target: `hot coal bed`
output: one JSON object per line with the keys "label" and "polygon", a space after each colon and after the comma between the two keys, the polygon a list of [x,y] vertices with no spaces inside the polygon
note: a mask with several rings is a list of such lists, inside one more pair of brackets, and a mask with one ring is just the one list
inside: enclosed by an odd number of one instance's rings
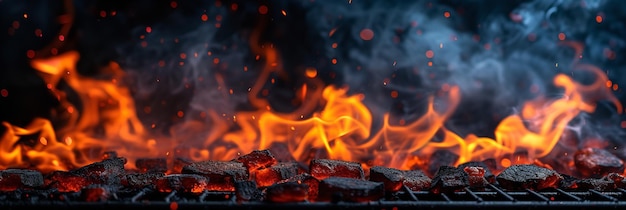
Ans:
{"label": "hot coal bed", "polygon": [[313,159],[307,167],[295,162],[278,162],[269,149],[250,153],[231,161],[205,161],[193,163],[178,162],[179,170],[166,175],[167,168],[166,159],[137,159],[137,170],[124,170],[125,159],[116,156],[114,152],[107,153],[104,160],[68,172],[59,171],[49,174],[44,178],[39,171],[20,169],[8,169],[0,172],[2,189],[0,205],[7,209],[39,208],[62,209],[107,208],[194,209],[241,209],[264,208],[343,209],[409,209],[416,208],[439,209],[468,208],[472,209],[499,208],[525,209],[552,208],[562,209],[623,208],[626,204],[626,181],[620,173],[624,170],[623,162],[605,151],[596,150],[582,151],[576,157],[585,156],[586,160],[577,163],[581,171],[586,171],[594,178],[580,179],[560,174],[553,170],[530,164],[510,166],[495,177],[486,162],[467,162],[456,167],[440,166],[432,179],[421,170],[401,170],[377,166],[370,168],[367,179],[360,163],[325,159]]}
{"label": "hot coal bed", "polygon": [[489,1],[444,0],[436,1],[238,1],[61,1],[47,2],[0,0],[1,22],[8,30],[2,33],[0,73],[0,209],[271,209],[277,208],[328,209],[585,209],[626,207],[626,186],[624,162],[626,158],[625,74],[626,32],[626,3],[618,0],[545,1],[541,0]]}

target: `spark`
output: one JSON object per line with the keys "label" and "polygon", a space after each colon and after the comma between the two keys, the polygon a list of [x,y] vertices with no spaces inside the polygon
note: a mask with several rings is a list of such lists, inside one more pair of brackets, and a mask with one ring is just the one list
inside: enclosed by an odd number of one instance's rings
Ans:
{"label": "spark", "polygon": [[566,35],[563,33],[559,33],[558,35],[558,39],[562,41],[566,39]]}
{"label": "spark", "polygon": [[501,161],[501,165],[506,168],[507,166],[508,168],[511,164],[511,161],[509,159],[505,158],[504,157]]}
{"label": "spark", "polygon": [[392,98],[397,98],[399,94],[398,91],[395,90],[390,92],[392,93],[390,94]]}
{"label": "spark", "polygon": [[372,40],[374,37],[374,33],[371,29],[367,28],[366,28],[362,30],[361,29],[360,35],[359,33],[361,39],[365,40],[366,41]]}
{"label": "spark", "polygon": [[35,51],[33,50],[28,50],[26,54],[27,54],[27,57],[32,59],[33,58],[35,57]]}
{"label": "spark", "polygon": [[316,77],[318,73],[316,68],[312,67],[307,67],[309,68],[306,68],[305,72],[306,76],[310,78],[314,78]]}
{"label": "spark", "polygon": [[74,140],[70,137],[66,137],[64,140],[64,141],[67,145],[71,145],[73,141]]}
{"label": "spark", "polygon": [[263,5],[261,5],[258,9],[259,13],[263,15],[267,14],[269,10],[267,6]]}
{"label": "spark", "polygon": [[427,50],[425,54],[427,58],[433,58],[434,56],[434,52],[431,50]]}
{"label": "spark", "polygon": [[40,137],[39,141],[40,141],[41,144],[46,145],[48,144],[48,140],[44,137]]}
{"label": "spark", "polygon": [[332,28],[334,29],[331,29],[328,36],[330,37],[333,36],[334,33],[336,32],[337,28]]}

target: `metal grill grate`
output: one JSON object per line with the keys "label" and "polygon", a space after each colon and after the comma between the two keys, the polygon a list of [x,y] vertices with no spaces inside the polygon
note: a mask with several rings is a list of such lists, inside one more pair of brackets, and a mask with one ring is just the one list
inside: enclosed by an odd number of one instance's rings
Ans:
{"label": "metal grill grate", "polygon": [[526,209],[626,209],[626,190],[622,189],[609,192],[601,192],[593,190],[583,191],[567,191],[556,189],[545,191],[506,191],[490,184],[487,189],[480,191],[474,191],[468,188],[461,192],[434,194],[424,191],[412,192],[406,187],[400,192],[381,200],[362,203],[336,202],[310,202],[279,204],[256,201],[246,202],[237,202],[235,195],[230,192],[210,192],[206,191],[200,194],[194,194],[175,192],[166,193],[156,192],[149,189],[134,191],[123,191],[112,194],[107,201],[95,202],[88,202],[81,200],[80,193],[65,193],[41,191],[24,191],[4,192],[0,194],[0,209],[111,209],[174,209],[230,209],[322,209],[326,210],[335,209],[383,209],[388,210],[407,209]]}

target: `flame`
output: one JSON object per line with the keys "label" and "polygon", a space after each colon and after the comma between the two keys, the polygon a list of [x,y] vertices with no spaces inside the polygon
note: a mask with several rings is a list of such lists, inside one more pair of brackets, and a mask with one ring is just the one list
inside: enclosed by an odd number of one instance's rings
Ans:
{"label": "flame", "polygon": [[[124,77],[123,72],[116,63],[111,63],[103,72],[109,79],[98,79],[81,76],[76,70],[75,65],[79,58],[78,52],[69,52],[52,58],[33,60],[31,65],[39,71],[51,90],[61,102],[62,106],[66,106],[60,113],[56,113],[57,117],[65,117],[64,126],[55,129],[48,119],[36,118],[27,126],[23,128],[3,122],[8,131],[2,138],[0,150],[0,162],[4,167],[17,166],[23,166],[28,162],[43,171],[58,170],[64,170],[87,164],[100,159],[103,149],[114,150],[119,149],[118,153],[139,153],[143,155],[148,155],[155,150],[142,139],[145,132],[143,126],[136,115],[134,102],[127,88],[116,83]],[[68,86],[76,93],[83,107],[80,114],[69,101],[64,91],[56,88],[61,80],[65,81]],[[39,145],[30,148],[17,143],[23,136],[39,133]]]}
{"label": "flame", "polygon": [[[37,118],[24,128],[2,122],[6,130],[0,142],[0,167],[32,167],[43,171],[66,170],[100,160],[102,152],[112,150],[129,159],[130,168],[136,158],[165,156],[170,157],[181,156],[196,160],[228,160],[257,149],[266,149],[278,144],[284,145],[293,158],[300,161],[306,161],[315,156],[312,152],[324,151],[327,158],[366,162],[370,165],[382,165],[403,169],[410,169],[428,164],[427,155],[439,150],[448,150],[459,156],[455,164],[494,157],[503,166],[524,162],[531,163],[533,159],[544,157],[550,153],[564,133],[569,122],[581,112],[594,112],[597,100],[606,99],[616,104],[619,114],[624,109],[611,92],[608,78],[599,68],[586,65],[578,65],[576,69],[592,73],[597,77],[593,84],[582,84],[563,74],[557,75],[552,82],[564,90],[561,98],[550,100],[542,96],[526,102],[518,114],[511,115],[502,120],[494,132],[495,138],[480,137],[472,134],[462,137],[445,127],[445,123],[456,109],[461,99],[459,87],[447,84],[439,94],[429,97],[426,111],[420,118],[408,123],[393,124],[390,114],[384,114],[381,128],[372,128],[374,114],[363,102],[365,94],[349,94],[349,87],[324,86],[315,68],[307,68],[304,73],[306,81],[296,92],[297,100],[302,101],[301,106],[291,113],[281,113],[274,110],[262,93],[269,90],[263,88],[272,73],[285,78],[278,52],[270,45],[252,46],[253,52],[266,61],[259,78],[249,92],[248,99],[257,111],[241,111],[232,116],[221,115],[212,110],[202,112],[208,121],[188,120],[176,126],[171,136],[165,137],[148,133],[136,115],[135,104],[128,88],[123,84],[124,72],[115,62],[102,70],[102,77],[96,78],[82,76],[76,70],[75,65],[79,58],[79,53],[69,52],[52,58],[33,60],[32,66],[38,70],[52,92],[57,95],[62,107],[54,113],[54,117],[62,119],[62,123],[54,124],[48,119]],[[78,102],[72,100],[67,94],[66,89],[58,87],[61,81],[77,94]],[[23,144],[20,140],[31,135],[37,135],[35,146]],[[516,151],[526,151],[528,160],[520,157],[510,158]],[[217,74],[215,80],[225,87],[223,79]],[[259,36],[253,34],[253,44]],[[179,111],[179,118],[187,114]],[[195,143],[197,138],[201,138],[201,144]]]}

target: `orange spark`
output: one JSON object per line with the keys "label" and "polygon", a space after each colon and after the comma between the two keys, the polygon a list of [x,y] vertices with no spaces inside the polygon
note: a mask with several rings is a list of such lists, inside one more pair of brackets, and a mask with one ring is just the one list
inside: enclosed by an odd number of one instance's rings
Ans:
{"label": "orange spark", "polygon": [[374,32],[370,29],[366,28],[366,29],[361,30],[360,34],[360,38],[366,41],[372,40],[374,37]]}
{"label": "orange spark", "polygon": [[431,50],[427,50],[425,54],[428,59],[429,57],[429,59],[434,57],[434,52]]}

